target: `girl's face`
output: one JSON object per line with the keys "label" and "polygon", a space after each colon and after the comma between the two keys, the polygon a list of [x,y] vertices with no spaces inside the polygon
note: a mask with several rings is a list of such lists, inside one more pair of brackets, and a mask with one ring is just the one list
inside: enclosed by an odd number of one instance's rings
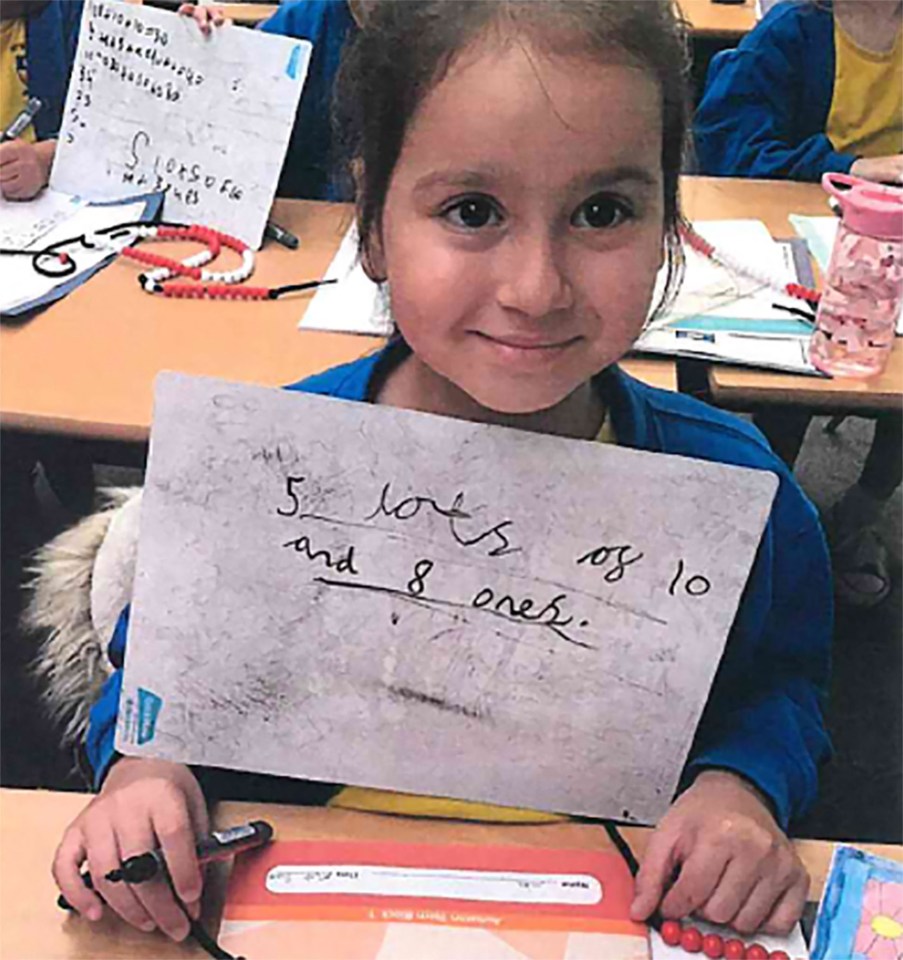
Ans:
{"label": "girl's face", "polygon": [[583,56],[552,58],[516,42],[502,46],[484,43],[468,48],[425,99],[413,117],[387,193],[375,263],[388,278],[394,320],[414,352],[409,362],[422,366],[418,382],[437,396],[461,391],[483,408],[507,414],[530,413],[554,408],[600,370],[625,354],[643,326],[663,252],[662,118],[660,93],[653,78],[641,69],[616,60],[605,64]]}

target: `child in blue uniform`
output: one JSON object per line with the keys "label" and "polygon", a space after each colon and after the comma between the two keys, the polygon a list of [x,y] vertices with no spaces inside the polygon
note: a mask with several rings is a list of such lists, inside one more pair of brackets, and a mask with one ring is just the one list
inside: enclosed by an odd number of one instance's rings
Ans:
{"label": "child in blue uniform", "polygon": [[[787,930],[800,914],[809,880],[784,831],[815,797],[817,767],[829,749],[820,713],[831,631],[829,577],[824,544],[814,510],[754,429],[686,397],[642,386],[616,367],[645,323],[661,263],[675,263],[679,209],[678,186],[685,129],[685,47],[670,0],[473,0],[459,5],[442,0],[376,3],[342,66],[338,118],[358,186],[357,207],[363,262],[371,278],[388,281],[397,336],[379,353],[296,384],[295,389],[537,431],[773,470],[780,482],[773,510],[675,801],[650,840],[637,882],[633,916],[643,920],[658,905],[669,918],[695,913],[745,930]],[[64,833],[53,872],[68,901],[91,920],[101,917],[102,903],[78,878],[85,861],[109,907],[134,925],[183,938],[188,923],[166,884],[112,885],[100,878],[128,855],[162,846],[177,895],[195,915],[203,881],[194,856],[194,833],[206,827],[205,800],[194,771],[178,764],[115,756],[112,743],[120,679],[112,676],[93,712],[88,744],[101,792]],[[347,787],[338,789],[332,805],[413,814],[537,821],[550,815]],[[118,661],[125,634],[123,618],[112,646]]]}
{"label": "child in blue uniform", "polygon": [[[273,15],[259,25],[261,31],[310,41],[313,47],[307,73],[277,189],[277,195],[283,197],[337,201],[351,199],[349,185],[336,176],[336,160],[331,121],[332,96],[344,44],[353,37],[364,22],[368,0],[284,0]],[[225,19],[225,8],[217,4],[198,7],[186,3],[179,8],[180,12],[197,11],[196,15],[204,20],[207,33],[213,25],[221,25]]]}
{"label": "child in blue uniform", "polygon": [[[903,185],[903,1],[894,0],[786,0],[777,4],[735,50],[725,52],[712,61],[707,87],[695,119],[696,150],[701,174],[819,181],[825,172],[845,172],[876,181]],[[883,511],[903,477],[903,427],[899,413],[877,417],[874,440],[859,479],[832,508],[829,524],[838,596],[853,605],[874,606],[891,592],[887,550],[879,533]],[[811,417],[805,410],[776,408],[760,411],[755,421],[789,463],[794,462]]]}
{"label": "child in blue uniform", "polygon": [[[0,130],[6,130],[31,97],[39,98],[42,105],[30,126],[17,138],[0,144],[0,190],[5,198],[22,201],[32,199],[48,184],[55,153],[57,136],[60,130],[70,74],[75,60],[84,0],[4,0],[0,14]],[[201,8],[186,5],[185,13],[204,26],[208,18]]]}
{"label": "child in blue uniform", "polygon": [[310,40],[313,44],[313,51],[277,191],[278,196],[328,200],[350,200],[349,191],[343,188],[335,176],[335,154],[330,120],[332,96],[343,44],[355,35],[363,14],[360,3],[350,3],[345,0],[288,0],[260,27],[262,31]]}
{"label": "child in blue uniform", "polygon": [[0,11],[0,129],[6,130],[32,96],[41,99],[42,106],[29,127],[18,137],[0,145],[0,190],[5,198],[15,200],[30,200],[46,186],[55,153],[56,139],[61,123],[68,82],[75,56],[83,4],[81,0],[5,0]]}
{"label": "child in blue uniform", "polygon": [[[312,42],[313,46],[300,101],[276,191],[277,196],[313,200],[350,200],[351,188],[336,175],[336,152],[333,142],[331,115],[333,91],[343,47],[357,32],[365,17],[367,0],[284,0],[274,14],[260,24],[260,31]],[[179,13],[192,13],[200,22],[205,33],[225,22],[225,8],[216,3],[200,7],[185,2],[179,9]]]}
{"label": "child in blue uniform", "polygon": [[740,176],[819,181],[825,172],[842,172],[877,181],[903,184],[903,50],[901,46],[901,3],[896,0],[786,0],[775,5],[735,50],[723,52],[712,62],[704,94],[694,121],[696,149],[701,174],[720,176]]}

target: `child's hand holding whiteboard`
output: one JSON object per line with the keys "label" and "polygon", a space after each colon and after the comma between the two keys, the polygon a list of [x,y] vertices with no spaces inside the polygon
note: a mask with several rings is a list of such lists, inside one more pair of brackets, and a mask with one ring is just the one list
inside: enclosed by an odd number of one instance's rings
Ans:
{"label": "child's hand holding whiteboard", "polygon": [[282,167],[312,48],[309,42],[226,25],[205,37],[193,20],[148,7],[105,0],[89,0],[85,5],[79,44],[68,92],[51,182],[55,189],[92,200],[116,199],[165,190],[164,218],[171,221],[199,223],[234,235],[259,248]]}
{"label": "child's hand holding whiteboard", "polygon": [[158,384],[117,737],[122,753],[557,811],[651,822],[669,807],[769,513],[778,480],[768,472],[476,424],[398,409],[165,373]]}

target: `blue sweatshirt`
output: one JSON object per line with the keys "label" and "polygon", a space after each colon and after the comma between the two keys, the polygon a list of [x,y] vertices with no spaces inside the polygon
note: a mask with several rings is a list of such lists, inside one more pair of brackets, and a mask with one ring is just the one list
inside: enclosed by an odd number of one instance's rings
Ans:
{"label": "blue sweatshirt", "polygon": [[825,132],[833,95],[835,75],[834,21],[830,4],[791,0],[776,4],[735,49],[720,53],[711,61],[705,92],[693,122],[699,174],[818,182],[825,172],[848,172],[857,157],[835,151]]}
{"label": "blue sweatshirt", "polygon": [[333,169],[335,165],[331,120],[332,95],[344,42],[358,30],[346,0],[288,0],[260,27],[263,31],[312,41],[313,49],[308,70],[277,191],[278,196],[325,200],[348,200],[337,184]]}
{"label": "blue sweatshirt", "polygon": [[56,138],[62,123],[62,117],[69,80],[74,62],[83,7],[83,0],[52,0],[40,12],[26,19],[26,49],[29,95],[40,98],[43,105],[34,120],[36,139],[41,140]]}
{"label": "blue sweatshirt", "polygon": [[[648,387],[613,366],[599,375],[595,381],[605,397],[619,445],[768,470],[779,477],[779,490],[683,775],[683,787],[705,768],[725,768],[748,778],[771,800],[777,819],[784,828],[810,806],[817,793],[817,768],[831,750],[822,719],[821,702],[828,682],[832,623],[832,586],[825,542],[815,511],[787,469],[754,428],[735,417],[683,395]],[[397,343],[380,352],[301,381],[287,389],[365,402],[375,393],[374,385],[406,345]],[[113,745],[122,672],[116,669],[92,710],[86,750],[99,783],[116,754]],[[112,663],[121,667],[128,621],[121,617],[110,650]]]}

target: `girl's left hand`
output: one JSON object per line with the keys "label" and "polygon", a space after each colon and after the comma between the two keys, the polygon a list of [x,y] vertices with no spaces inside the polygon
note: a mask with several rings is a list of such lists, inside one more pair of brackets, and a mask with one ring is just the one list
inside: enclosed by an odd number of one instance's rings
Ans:
{"label": "girl's left hand", "polygon": [[202,33],[206,36],[210,35],[213,27],[220,27],[228,22],[221,7],[214,5],[198,5],[182,2],[177,11],[179,15],[190,17],[197,23]]}
{"label": "girl's left hand", "polygon": [[[658,905],[664,918],[679,919],[694,913],[711,922],[730,925],[740,933],[748,934],[759,929],[767,933],[786,935],[802,913],[809,886],[809,876],[793,847],[774,819],[761,795],[751,783],[728,771],[710,770],[702,772],[662,819],[650,839],[636,881],[636,892],[630,915],[637,921],[645,920]],[[679,871],[675,882],[668,888],[675,871]]]}

